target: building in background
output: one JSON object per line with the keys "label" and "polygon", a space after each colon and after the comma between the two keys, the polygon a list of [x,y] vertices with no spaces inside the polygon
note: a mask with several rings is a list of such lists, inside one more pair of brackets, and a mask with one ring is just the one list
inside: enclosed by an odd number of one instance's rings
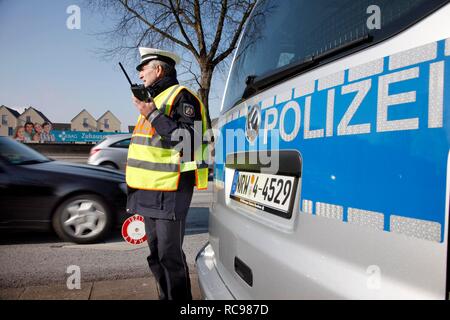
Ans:
{"label": "building in background", "polygon": [[93,131],[102,132],[121,132],[121,122],[111,111],[107,111],[100,117],[96,120],[85,108],[80,113],[71,120],[71,130],[76,131],[95,132]]}
{"label": "building in background", "polygon": [[44,122],[48,122],[52,124],[52,130],[61,131],[95,132],[117,133],[121,132],[121,122],[112,112],[108,110],[96,120],[85,108],[69,122],[71,123],[54,123],[47,118],[42,112],[31,106],[25,109],[21,115],[17,110],[1,105],[0,108],[0,136],[13,136],[17,126],[24,126],[26,122],[38,123],[42,125]]}
{"label": "building in background", "polygon": [[13,109],[7,107],[1,104],[0,109],[0,136],[13,136],[16,128],[18,125],[18,120],[20,116],[19,112]]}
{"label": "building in background", "polygon": [[30,106],[31,107],[26,108],[24,112],[19,116],[18,125],[24,126],[26,122],[38,123],[42,125],[45,121],[46,122],[52,123],[43,113],[36,109]]}
{"label": "building in background", "polygon": [[0,108],[0,136],[13,136],[15,131],[16,127],[20,126],[24,126],[28,122],[37,123],[41,124],[45,122],[51,122],[43,113],[36,109],[31,106],[25,109],[23,113],[21,114],[16,110],[7,107],[3,105]]}
{"label": "building in background", "polygon": [[121,130],[121,123],[119,119],[110,111],[108,109],[102,116],[98,118],[97,123],[97,131],[104,132],[120,132]]}
{"label": "building in background", "polygon": [[93,131],[91,132],[97,131],[97,122],[96,120],[87,110],[83,109],[80,113],[71,120],[71,130],[74,131]]}

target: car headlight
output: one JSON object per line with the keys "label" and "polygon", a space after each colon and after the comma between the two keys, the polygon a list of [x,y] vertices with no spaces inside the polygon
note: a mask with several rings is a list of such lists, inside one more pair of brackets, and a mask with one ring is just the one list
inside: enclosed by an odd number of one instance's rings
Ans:
{"label": "car headlight", "polygon": [[122,191],[126,194],[128,193],[128,188],[126,183],[120,183],[120,184],[119,186]]}

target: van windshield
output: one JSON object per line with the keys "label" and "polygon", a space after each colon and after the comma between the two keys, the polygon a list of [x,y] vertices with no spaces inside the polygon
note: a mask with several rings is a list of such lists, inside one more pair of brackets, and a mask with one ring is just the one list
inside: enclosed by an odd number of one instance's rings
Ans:
{"label": "van windshield", "polygon": [[[222,112],[229,110],[243,99],[244,92],[248,83],[248,77],[263,77],[269,74],[273,74],[280,70],[285,70],[311,58],[323,56],[358,40],[369,36],[373,37],[373,42],[378,42],[397,33],[447,2],[447,1],[413,0],[296,0],[261,0],[255,8],[249,21],[237,52],[228,83]],[[338,51],[341,55],[346,53]]]}

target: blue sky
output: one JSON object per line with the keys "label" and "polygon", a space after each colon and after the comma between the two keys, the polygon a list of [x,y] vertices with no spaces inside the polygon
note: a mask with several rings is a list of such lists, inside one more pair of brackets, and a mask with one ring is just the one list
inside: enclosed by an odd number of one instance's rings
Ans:
{"label": "blue sky", "polygon": [[[131,101],[128,85],[115,60],[108,61],[98,54],[98,49],[104,48],[105,44],[96,34],[112,27],[112,20],[92,12],[83,5],[83,1],[69,0],[0,0],[0,103],[20,111],[25,107],[32,106],[43,112],[52,122],[68,122],[83,109],[87,109],[95,118],[100,117],[106,110],[110,110],[122,121],[122,130],[127,130],[126,126],[135,124],[138,113]],[[223,87],[223,75],[215,81],[210,100],[212,118],[218,117]],[[66,11],[70,5],[78,5],[81,10],[81,29],[69,30],[65,24],[70,15]],[[137,82],[138,78],[134,68],[137,61],[125,65],[133,81]]]}

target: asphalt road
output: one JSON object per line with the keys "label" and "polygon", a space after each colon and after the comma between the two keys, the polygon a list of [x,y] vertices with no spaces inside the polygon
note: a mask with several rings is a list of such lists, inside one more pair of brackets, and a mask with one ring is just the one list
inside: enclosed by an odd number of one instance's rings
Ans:
{"label": "asphalt road", "polygon": [[[15,233],[2,231],[0,235],[0,288],[16,288],[29,286],[55,284],[65,284],[70,274],[66,273],[69,266],[75,265],[80,267],[81,275],[81,281],[93,281],[136,278],[150,276],[146,258],[150,252],[146,243],[136,246],[126,243],[121,237],[119,228],[105,242],[91,245],[75,245],[71,243],[63,242],[52,233]],[[183,246],[191,274],[195,272],[194,259],[198,252],[208,239],[208,224],[209,208],[194,208],[189,211],[185,240]]]}

